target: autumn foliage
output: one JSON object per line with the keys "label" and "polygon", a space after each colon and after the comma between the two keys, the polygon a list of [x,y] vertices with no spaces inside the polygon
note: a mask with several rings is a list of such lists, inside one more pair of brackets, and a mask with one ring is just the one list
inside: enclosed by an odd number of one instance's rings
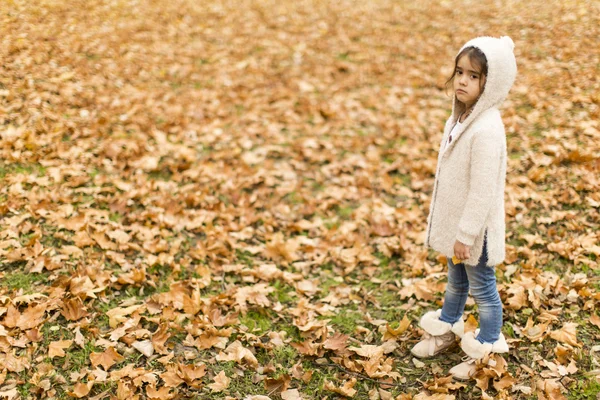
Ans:
{"label": "autumn foliage", "polygon": [[[451,1],[309,1],[3,0],[0,9],[0,399],[52,398],[129,399],[394,399],[515,398],[562,399],[575,392],[592,399],[599,392],[600,286],[600,81],[600,6],[594,1],[541,2]],[[504,331],[512,351],[483,365],[472,382],[454,382],[446,373],[462,356],[458,348],[426,363],[412,358],[408,351],[420,337],[418,318],[426,311],[440,307],[445,286],[445,260],[422,245],[442,128],[452,103],[444,87],[455,53],[465,41],[480,34],[512,36],[520,74],[503,109],[509,155],[506,201],[508,253],[497,274],[504,310]],[[477,327],[477,306],[467,305],[467,329]]]}

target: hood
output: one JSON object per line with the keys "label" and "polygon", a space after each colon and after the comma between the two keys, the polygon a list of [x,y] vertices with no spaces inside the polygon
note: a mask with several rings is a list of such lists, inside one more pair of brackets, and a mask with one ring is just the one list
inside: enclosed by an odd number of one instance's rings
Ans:
{"label": "hood", "polygon": [[[499,107],[507,96],[515,80],[517,69],[515,57],[513,52],[514,48],[514,43],[511,38],[507,36],[503,36],[499,38],[485,36],[483,37],[478,37],[467,42],[460,50],[457,54],[467,47],[475,47],[481,50],[484,54],[487,60],[488,66],[488,73],[484,90],[475,107],[465,122],[465,126],[474,120],[482,113],[488,109],[494,107]],[[464,106],[458,101],[454,94],[452,117],[455,121],[461,113],[464,112]]]}

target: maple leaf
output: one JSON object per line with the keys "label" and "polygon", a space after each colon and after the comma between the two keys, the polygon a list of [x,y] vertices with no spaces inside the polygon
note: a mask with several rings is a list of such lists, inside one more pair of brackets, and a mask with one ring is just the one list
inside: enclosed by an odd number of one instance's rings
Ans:
{"label": "maple leaf", "polygon": [[288,389],[291,382],[291,378],[288,374],[284,374],[277,378],[266,378],[264,381],[265,388],[269,393],[273,393],[277,392],[278,393],[282,392]]}
{"label": "maple leaf", "polygon": [[578,323],[568,322],[559,330],[552,331],[550,334],[550,337],[555,340],[572,345],[573,346],[580,347],[581,345],[577,340],[576,336],[577,332],[576,328],[577,328]]}
{"label": "maple leaf", "polygon": [[221,371],[220,373],[216,375],[214,379],[214,383],[207,385],[213,392],[220,392],[226,389],[229,385],[231,380],[226,375],[224,371]]}
{"label": "maple leaf", "polygon": [[16,326],[22,330],[28,330],[34,328],[38,326],[42,323],[46,309],[47,309],[47,304],[40,304],[28,307],[19,317]]}
{"label": "maple leaf", "polygon": [[220,352],[216,357],[217,361],[235,361],[239,363],[243,361],[247,362],[251,367],[255,368],[258,366],[258,362],[256,358],[253,353],[249,350],[243,347],[240,341],[236,340],[227,347],[224,352]]}
{"label": "maple leaf", "polygon": [[163,388],[158,389],[154,386],[148,385],[146,388],[146,394],[149,399],[154,400],[169,400],[174,398],[176,394],[171,392],[171,388],[166,386],[161,387]]}
{"label": "maple leaf", "polygon": [[164,324],[161,324],[153,335],[151,340],[154,348],[158,353],[167,355],[168,351],[165,346],[166,341],[169,339],[170,335],[168,331],[168,325]]}
{"label": "maple leaf", "polygon": [[283,400],[303,400],[303,398],[300,394],[298,390],[299,389],[291,389],[281,392],[280,394]]}
{"label": "maple leaf", "polygon": [[130,345],[134,348],[147,357],[151,357],[154,353],[154,349],[153,344],[150,340],[146,340],[142,341],[135,341]]}
{"label": "maple leaf", "polygon": [[13,389],[8,389],[4,390],[0,389],[0,398],[2,398],[7,400],[11,400],[19,398],[19,393],[16,388],[11,388]]}
{"label": "maple leaf", "polygon": [[119,354],[113,347],[108,347],[105,351],[101,353],[97,353],[93,352],[90,355],[90,359],[91,363],[94,368],[98,366],[98,365],[102,365],[105,371],[109,370],[111,366],[124,360],[124,357]]}
{"label": "maple leaf", "polygon": [[77,298],[69,299],[63,302],[63,308],[61,309],[61,313],[67,320],[72,321],[76,321],[88,315],[89,314],[83,305],[81,299]]}
{"label": "maple leaf", "polygon": [[85,383],[80,382],[75,384],[72,392],[69,392],[69,395],[73,397],[80,398],[86,397],[92,389],[94,383],[95,382],[92,381]]}
{"label": "maple leaf", "polygon": [[398,328],[394,329],[388,324],[390,323],[386,323],[385,330],[386,328],[385,333],[383,339],[386,340],[392,339],[403,334],[410,326],[411,322],[408,318],[406,314],[405,314],[398,327]]}
{"label": "maple leaf", "polygon": [[342,395],[346,397],[353,398],[357,391],[354,387],[358,381],[355,377],[350,380],[345,382],[342,386],[338,387],[331,382],[329,380],[325,379],[323,387],[326,390],[334,392]]}
{"label": "maple leaf", "polygon": [[518,310],[527,305],[527,295],[524,287],[518,284],[511,284],[506,291],[509,296],[506,301],[507,307],[512,308],[510,309]]}
{"label": "maple leaf", "polygon": [[594,314],[591,314],[589,319],[591,323],[600,328],[600,318],[596,313],[592,313]]}
{"label": "maple leaf", "polygon": [[109,318],[109,324],[111,328],[115,328],[122,322],[126,321],[128,316],[143,307],[142,305],[135,305],[127,307],[117,307],[110,310],[105,313]]}
{"label": "maple leaf", "polygon": [[329,350],[338,351],[342,350],[346,348],[349,336],[338,332],[331,337],[327,338],[323,345],[324,348]]}
{"label": "maple leaf", "polygon": [[59,340],[61,341],[56,341],[52,342],[49,344],[48,355],[50,358],[59,357],[63,357],[66,355],[64,351],[64,350],[69,348],[72,344],[74,340]]}
{"label": "maple leaf", "polygon": [[198,365],[192,365],[178,364],[178,374],[183,380],[186,383],[190,386],[196,388],[200,387],[202,385],[199,380],[206,375],[206,365],[202,364]]}
{"label": "maple leaf", "polygon": [[237,289],[235,296],[236,302],[240,308],[240,309],[244,314],[247,309],[247,303],[254,304],[265,307],[269,307],[271,304],[270,300],[265,296],[274,291],[274,288],[265,283],[260,283],[252,286],[245,286]]}

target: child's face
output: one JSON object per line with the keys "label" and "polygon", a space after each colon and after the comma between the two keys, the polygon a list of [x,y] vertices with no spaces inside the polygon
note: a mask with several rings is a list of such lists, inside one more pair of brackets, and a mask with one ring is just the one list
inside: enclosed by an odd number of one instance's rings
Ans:
{"label": "child's face", "polygon": [[453,84],[456,96],[458,100],[465,104],[467,108],[472,106],[477,100],[485,84],[486,77],[481,75],[479,68],[475,67],[467,55],[463,55],[458,61],[456,69],[457,69]]}

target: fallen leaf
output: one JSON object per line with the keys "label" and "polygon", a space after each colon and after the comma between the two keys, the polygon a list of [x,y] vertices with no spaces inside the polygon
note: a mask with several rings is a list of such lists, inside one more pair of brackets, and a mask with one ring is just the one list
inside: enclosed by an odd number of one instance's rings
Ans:
{"label": "fallen leaf", "polygon": [[90,359],[91,363],[94,368],[99,365],[103,366],[104,370],[107,371],[116,363],[118,363],[124,360],[124,357],[119,354],[113,347],[108,347],[105,351],[101,353],[97,353],[93,352],[90,355]]}
{"label": "fallen leaf", "polygon": [[69,395],[73,397],[80,398],[86,397],[92,389],[94,383],[95,382],[92,381],[85,383],[80,382],[75,384],[72,392],[69,392]]}
{"label": "fallen leaf", "polygon": [[207,385],[214,392],[220,392],[228,388],[229,385],[231,380],[226,375],[224,371],[222,371],[214,377],[214,383]]}
{"label": "fallen leaf", "polygon": [[130,345],[134,348],[147,357],[151,357],[153,355],[154,351],[153,343],[149,340],[146,340],[142,341],[135,341]]}
{"label": "fallen leaf", "polygon": [[74,340],[63,340],[59,341],[55,341],[49,344],[48,355],[50,358],[59,357],[63,357],[67,354],[63,351],[68,348],[72,345],[73,341]]}
{"label": "fallen leaf", "polygon": [[573,346],[580,347],[581,345],[577,340],[576,335],[577,331],[576,330],[578,323],[568,322],[559,330],[555,330],[550,333],[550,337],[555,340],[572,345]]}
{"label": "fallen leaf", "polygon": [[352,378],[351,380],[347,381],[340,387],[336,386],[331,382],[325,379],[323,389],[330,391],[337,393],[346,397],[352,398],[358,391],[353,388],[357,382],[357,378]]}
{"label": "fallen leaf", "polygon": [[283,400],[303,400],[303,398],[300,394],[298,390],[299,389],[290,389],[280,393],[281,396]]}

